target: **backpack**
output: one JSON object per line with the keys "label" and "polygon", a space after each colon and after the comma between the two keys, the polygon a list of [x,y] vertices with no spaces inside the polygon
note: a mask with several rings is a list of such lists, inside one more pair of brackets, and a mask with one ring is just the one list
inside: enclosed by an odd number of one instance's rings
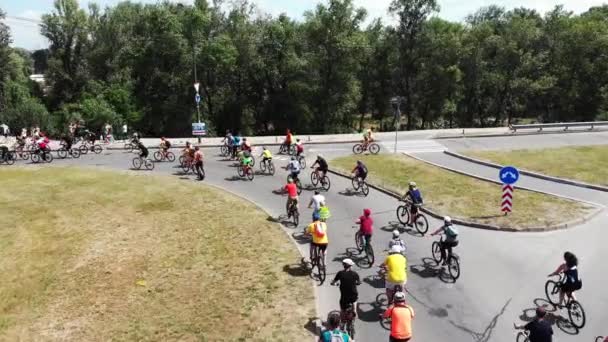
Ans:
{"label": "backpack", "polygon": [[448,225],[447,227],[446,225],[445,231],[447,236],[452,238],[456,238],[458,235],[458,231],[456,227],[452,225]]}
{"label": "backpack", "polygon": [[326,234],[325,230],[323,229],[322,228],[324,224],[320,222],[319,222],[315,224],[315,229],[314,231],[316,236],[320,238],[323,238]]}
{"label": "backpack", "polygon": [[171,146],[171,144],[169,140],[165,140],[165,144],[166,148],[170,148]]}
{"label": "backpack", "polygon": [[335,331],[330,331],[330,342],[345,342],[344,339],[343,333],[339,330],[333,330]]}

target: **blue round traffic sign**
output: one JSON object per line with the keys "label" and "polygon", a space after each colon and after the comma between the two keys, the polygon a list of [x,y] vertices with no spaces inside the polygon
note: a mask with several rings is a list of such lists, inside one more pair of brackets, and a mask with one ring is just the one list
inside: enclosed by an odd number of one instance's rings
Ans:
{"label": "blue round traffic sign", "polygon": [[199,102],[200,104],[201,98],[199,94],[196,94],[195,97],[195,101],[198,105]]}
{"label": "blue round traffic sign", "polygon": [[510,166],[506,166],[502,168],[501,168],[499,172],[499,179],[500,179],[502,183],[511,185],[517,182],[519,178],[519,171],[514,167]]}

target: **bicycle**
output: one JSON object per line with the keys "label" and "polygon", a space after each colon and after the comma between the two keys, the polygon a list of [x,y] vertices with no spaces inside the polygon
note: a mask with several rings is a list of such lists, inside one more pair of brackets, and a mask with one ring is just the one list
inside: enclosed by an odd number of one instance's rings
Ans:
{"label": "bicycle", "polygon": [[66,147],[66,144],[62,142],[61,147],[57,150],[57,154],[58,158],[63,159],[67,158],[68,154],[69,155],[73,158],[79,158],[81,153],[80,153],[79,149],[72,147],[68,150]]}
{"label": "bicycle", "polygon": [[[447,253],[447,258],[448,272],[455,282],[459,278],[460,274],[460,270],[459,257],[454,253],[449,253],[446,249],[445,253]],[[439,266],[444,260],[444,259],[441,253],[441,240],[439,241],[434,241],[432,245],[432,257]]]}
{"label": "bicycle", "polygon": [[597,336],[595,340],[595,342],[602,342],[606,341],[606,338],[603,336]]}
{"label": "bicycle", "polygon": [[302,154],[300,154],[300,155],[296,157],[297,161],[299,162],[301,170],[306,168],[306,160],[304,155]]}
{"label": "bicycle", "polygon": [[312,250],[311,261],[311,269],[310,273],[313,278],[315,277],[315,267],[316,269],[316,276],[321,285],[325,281],[326,277],[326,268],[325,261],[323,255],[318,246],[314,246]]}
{"label": "bicycle", "polygon": [[264,173],[268,172],[270,175],[274,175],[275,173],[275,168],[271,158],[267,160],[262,160],[259,165],[261,171]]}
{"label": "bicycle", "polygon": [[80,153],[82,154],[86,154],[90,151],[95,153],[96,154],[100,154],[103,150],[102,146],[101,145],[92,143],[88,141],[83,141],[79,148]]}
{"label": "bicycle", "polygon": [[139,155],[132,160],[132,164],[135,169],[140,170],[143,165],[147,170],[153,170],[154,168],[154,164],[150,158],[145,159]]}
{"label": "bicycle", "polygon": [[279,152],[277,153],[282,154],[284,154],[295,155],[296,151],[295,146],[294,144],[291,144],[288,146],[284,143],[280,145]]}
{"label": "bicycle", "polygon": [[[585,312],[581,304],[576,300],[569,296],[565,296],[567,297],[565,308],[567,309],[570,322],[575,328],[580,329],[584,327],[586,323],[586,317]],[[545,293],[547,298],[550,303],[557,307],[563,307],[559,302],[559,296],[561,287],[565,279],[565,275],[563,273],[559,275],[559,280],[548,280],[545,284]]]}
{"label": "bicycle", "polygon": [[15,152],[16,151],[6,151],[0,160],[0,163],[5,163],[8,165],[12,165],[15,163],[17,156]]}
{"label": "bicycle", "polygon": [[380,150],[380,146],[376,143],[374,142],[370,142],[366,144],[364,143],[358,143],[354,145],[352,150],[354,154],[360,154],[366,151],[368,151],[372,154],[378,154]]}
{"label": "bicycle", "polygon": [[301,182],[297,176],[296,175],[295,179],[294,179],[291,174],[289,176],[288,174],[287,181],[289,184],[290,180],[294,182],[295,183],[297,187],[297,191],[298,195],[300,195],[302,191],[302,186]]}
{"label": "bicycle", "polygon": [[355,235],[355,240],[356,246],[360,254],[364,252],[365,252],[365,259],[368,263],[370,267],[372,266],[375,260],[374,252],[371,243],[366,243],[366,241],[365,237],[361,232],[359,229],[359,226],[354,226],[352,227],[358,229]]}
{"label": "bicycle", "polygon": [[369,193],[369,187],[363,178],[359,176],[353,176],[351,180],[353,187],[354,190],[357,191],[360,189],[364,196],[367,196]]}
{"label": "bicycle", "polygon": [[[398,206],[396,212],[397,217],[400,223],[404,225],[410,225],[410,221],[414,221],[414,225],[417,231],[422,235],[427,234],[429,226],[428,221],[426,217],[420,210],[421,205],[412,203],[408,201],[401,200],[400,202],[404,202],[405,204]],[[414,204],[418,209],[414,220],[410,220],[411,209]]]}
{"label": "bicycle", "polygon": [[231,151],[231,146],[227,145],[229,144],[225,144],[220,146],[220,156],[227,157],[230,155]]}
{"label": "bicycle", "polygon": [[53,157],[51,153],[50,149],[48,149],[44,152],[39,149],[31,153],[31,157],[32,163],[38,163],[43,162],[50,163],[53,161]]}
{"label": "bicycle", "polygon": [[316,169],[311,172],[310,178],[312,184],[315,188],[319,183],[321,184],[321,188],[326,191],[329,191],[331,185],[329,177],[325,174],[326,175],[321,176],[321,172]]}
{"label": "bicycle", "polygon": [[188,174],[191,170],[194,173],[196,173],[195,168],[195,164],[193,160],[189,158],[184,158],[180,165],[181,168],[184,174]]}
{"label": "bicycle", "polygon": [[[393,302],[393,297],[394,293],[399,292],[404,292],[404,287],[400,285],[396,285],[392,290],[386,291],[379,293],[376,297],[376,302],[380,307],[384,306],[389,307]],[[376,277],[382,280],[382,281],[386,281],[386,268],[380,268],[376,275]],[[389,295],[390,292],[390,297]]]}
{"label": "bicycle", "polygon": [[153,155],[154,158],[156,162],[160,162],[165,161],[174,162],[175,160],[175,154],[169,151],[164,152],[162,151],[155,151]]}
{"label": "bicycle", "polygon": [[30,158],[31,152],[23,145],[16,144],[13,146],[16,156],[20,159],[25,160],[29,160]]}
{"label": "bicycle", "polygon": [[[354,305],[354,303],[349,303],[346,309],[341,311],[336,310],[332,311],[335,313],[339,313],[341,318],[340,326],[340,330],[341,330],[347,333],[351,339],[355,339],[355,321],[356,315]],[[339,287],[339,284],[334,285]]]}
{"label": "bicycle", "polygon": [[251,182],[254,178],[254,172],[250,165],[240,165],[237,169],[237,173],[239,177],[244,178],[242,177],[247,177]]}
{"label": "bicycle", "polygon": [[521,331],[517,334],[516,341],[517,342],[529,342],[529,333],[526,329],[525,331]]}
{"label": "bicycle", "polygon": [[289,207],[288,212],[288,218],[292,218],[293,219],[293,223],[296,228],[299,224],[299,212],[297,204],[294,202],[292,202]]}

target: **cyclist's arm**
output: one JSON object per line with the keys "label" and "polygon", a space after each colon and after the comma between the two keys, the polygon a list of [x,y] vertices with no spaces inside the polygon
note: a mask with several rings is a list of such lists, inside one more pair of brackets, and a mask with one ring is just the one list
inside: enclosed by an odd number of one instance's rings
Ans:
{"label": "cyclist's arm", "polygon": [[382,317],[386,319],[387,318],[391,317],[392,312],[393,308],[392,304],[391,307],[390,305],[384,313],[383,313]]}
{"label": "cyclist's arm", "polygon": [[335,276],[331,283],[331,285],[333,285],[340,280],[339,277],[341,274],[341,272],[337,272]]}
{"label": "cyclist's arm", "polygon": [[565,268],[566,268],[565,264],[561,264],[553,273],[549,274],[549,276],[553,276],[558,275],[563,272],[564,272]]}
{"label": "cyclist's arm", "polygon": [[437,229],[437,230],[432,233],[431,232],[431,236],[434,236],[439,234],[443,232],[444,226],[441,226],[441,227]]}

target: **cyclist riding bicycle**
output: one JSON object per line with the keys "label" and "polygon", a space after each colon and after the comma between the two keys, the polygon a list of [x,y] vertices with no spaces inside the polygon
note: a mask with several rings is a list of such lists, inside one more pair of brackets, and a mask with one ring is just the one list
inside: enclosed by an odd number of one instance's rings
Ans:
{"label": "cyclist riding bicycle", "polygon": [[237,134],[233,136],[232,145],[232,153],[233,159],[236,155],[239,147],[240,147],[241,143],[241,136],[238,134]]}
{"label": "cyclist riding bicycle", "polygon": [[573,253],[569,252],[565,252],[563,256],[565,262],[558,267],[554,272],[548,275],[549,277],[557,275],[564,273],[564,280],[560,287],[560,298],[559,305],[563,305],[565,295],[572,300],[576,300],[576,297],[574,296],[574,292],[582,288],[582,282],[579,277],[578,270],[578,259]]}
{"label": "cyclist riding bicycle", "polygon": [[359,177],[361,178],[364,182],[366,178],[368,173],[368,169],[367,168],[361,160],[357,160],[356,165],[352,171],[350,172],[355,175],[353,176],[355,177]]}
{"label": "cyclist riding bicycle", "polygon": [[340,330],[341,314],[337,312],[333,311],[328,314],[327,323],[327,329],[321,333],[319,338],[319,342],[352,342],[348,334]]}
{"label": "cyclist riding bicycle", "polygon": [[320,210],[324,205],[325,207],[325,198],[323,195],[322,196],[318,190],[315,190],[314,194],[311,199],[309,203],[308,208],[314,207],[313,208],[313,216],[314,218],[315,214],[320,215]]}
{"label": "cyclist riding bicycle", "polygon": [[524,325],[519,325],[519,326],[514,323],[514,328],[518,330],[525,330],[529,332],[528,341],[531,342],[552,342],[553,331],[550,323],[545,320],[546,310],[542,307],[536,307],[536,315],[535,319],[528,323]]}
{"label": "cyclist riding bicycle", "polygon": [[329,241],[328,242],[327,225],[324,221],[320,219],[319,215],[315,215],[313,218],[313,222],[306,228],[306,235],[312,235],[312,239],[309,250],[311,262],[312,262],[313,250],[316,247],[322,255],[324,263],[325,265],[326,257],[326,252]]}
{"label": "cyclist riding bicycle", "polygon": [[145,159],[147,158],[149,153],[148,150],[140,140],[137,145],[137,147],[140,151],[140,155],[139,153],[140,158]]}
{"label": "cyclist riding bicycle", "polygon": [[196,146],[194,156],[195,168],[198,176],[198,180],[202,180],[203,179],[202,175],[203,169],[203,160],[204,156],[203,153],[198,146]]}
{"label": "cyclist riding bicycle", "polygon": [[243,167],[247,167],[252,168],[254,163],[253,164],[253,159],[250,153],[247,152],[249,151],[240,151],[239,154],[242,155],[241,163]]}
{"label": "cyclist riding bicycle", "polygon": [[263,163],[267,162],[272,160],[272,154],[265,146],[261,149],[263,149],[262,154],[259,156],[263,157],[262,162]]}
{"label": "cyclist riding bicycle", "polygon": [[[443,261],[442,265],[447,265],[447,261],[452,255],[452,248],[457,246],[459,244],[458,237],[458,230],[452,223],[452,219],[448,216],[444,216],[444,224],[430,235],[433,236],[440,234],[445,234],[445,239],[440,239],[440,246],[441,254]],[[447,257],[445,251],[449,251]]]}
{"label": "cyclist riding bicycle", "polygon": [[294,205],[298,210],[298,204],[299,200],[298,197],[297,186],[292,179],[289,179],[287,184],[284,188],[287,193],[288,193],[288,197],[286,205],[286,211],[288,215],[288,217],[291,217],[290,209],[291,205]]}
{"label": "cyclist riding bicycle", "polygon": [[300,156],[304,151],[304,147],[302,141],[301,143],[300,139],[296,139],[296,156]]}
{"label": "cyclist riding bicycle", "polygon": [[327,174],[328,170],[328,165],[327,161],[323,158],[323,156],[319,154],[316,160],[310,168],[314,168],[316,164],[317,165],[319,166],[314,170],[317,172],[322,172],[322,174],[319,178],[323,179],[323,177]]}
{"label": "cyclist riding bicycle", "polygon": [[250,143],[247,139],[248,138],[243,138],[242,149],[243,151],[247,151],[252,152],[252,147]]}
{"label": "cyclist riding bicycle", "polygon": [[372,129],[370,128],[369,128],[363,132],[364,146],[366,149],[367,147],[371,141],[373,141],[372,133]]}
{"label": "cyclist riding bicycle", "polygon": [[36,144],[38,148],[37,152],[40,153],[41,151],[43,159],[46,159],[46,153],[50,150],[49,147],[49,143],[50,143],[49,139],[43,132],[39,132],[38,137],[39,135],[38,141],[37,139]]}
{"label": "cyclist riding bicycle", "polygon": [[396,246],[401,249],[401,254],[405,255],[406,249],[406,244],[404,240],[400,238],[400,233],[397,229],[392,232],[392,238],[389,242],[389,250],[393,248],[393,246]]}
{"label": "cyclist riding bicycle", "polygon": [[284,141],[284,145],[286,145],[287,149],[288,152],[289,150],[289,148],[293,142],[293,136],[289,128],[288,130],[287,128],[286,132],[286,136]]}
{"label": "cyclist riding bicycle", "polygon": [[67,134],[61,137],[61,143],[67,151],[71,151],[70,150],[73,144],[73,140],[71,136]]}
{"label": "cyclist riding bicycle", "polygon": [[364,239],[364,248],[371,243],[372,236],[373,232],[373,220],[371,217],[371,209],[364,209],[363,215],[355,222],[360,225],[359,231]]}
{"label": "cyclist riding bicycle", "polygon": [[404,292],[396,292],[394,298],[394,304],[389,306],[382,316],[383,319],[391,318],[391,332],[389,338],[389,342],[406,342],[412,340],[412,321],[415,315],[412,307],[406,304],[406,297]]}
{"label": "cyclist riding bicycle", "polygon": [[87,130],[86,132],[85,130],[86,136],[88,143],[89,141],[92,146],[95,143],[96,139],[96,134],[93,132]]}
{"label": "cyclist riding bicycle", "polygon": [[417,186],[416,182],[411,181],[409,184],[409,189],[403,197],[402,200],[411,202],[410,211],[411,213],[409,221],[407,225],[412,226],[415,221],[416,217],[418,213],[418,207],[423,204],[423,201],[421,193]]}
{"label": "cyclist riding bicycle", "polygon": [[347,258],[342,261],[344,269],[338,272],[330,285],[334,285],[339,281],[340,295],[340,299],[339,303],[342,312],[346,311],[351,303],[356,316],[358,295],[357,286],[361,285],[360,277],[356,272],[351,269],[354,263],[351,259]]}
{"label": "cyclist riding bicycle", "polygon": [[403,291],[407,282],[407,260],[404,255],[401,254],[401,248],[398,246],[394,246],[390,249],[389,253],[384,262],[380,267],[386,270],[386,276],[385,283],[386,293],[390,304],[392,301],[392,297],[396,287],[400,286]]}
{"label": "cyclist riding bicycle", "polygon": [[287,169],[290,173],[290,177],[294,180],[298,180],[298,176],[300,172],[300,168],[301,166],[299,162],[297,161],[295,156],[292,156],[290,161],[288,165],[287,164]]}

